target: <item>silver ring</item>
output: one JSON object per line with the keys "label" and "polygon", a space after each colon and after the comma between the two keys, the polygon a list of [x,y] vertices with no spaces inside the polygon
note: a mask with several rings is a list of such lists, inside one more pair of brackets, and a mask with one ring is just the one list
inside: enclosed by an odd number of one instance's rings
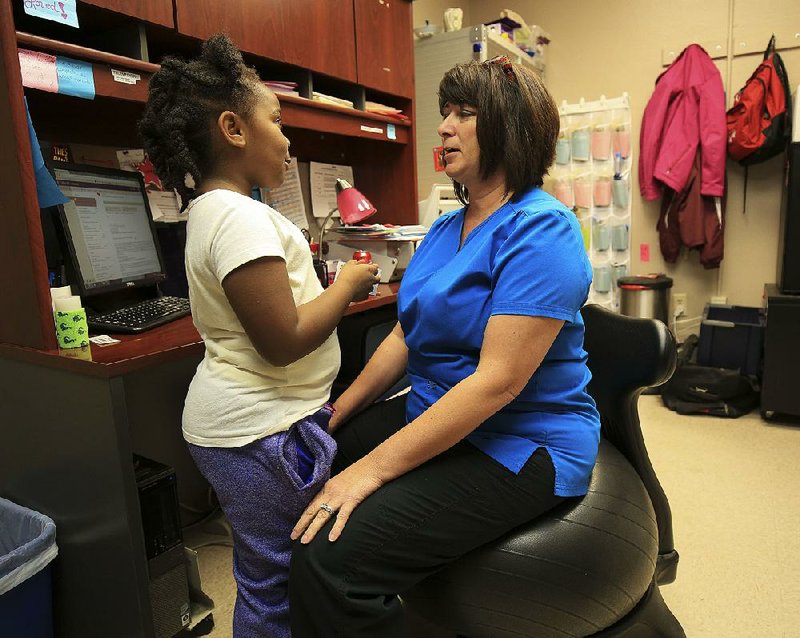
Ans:
{"label": "silver ring", "polygon": [[327,503],[323,503],[319,506],[319,510],[322,511],[326,512],[327,514],[332,515],[335,513],[333,508],[329,505]]}

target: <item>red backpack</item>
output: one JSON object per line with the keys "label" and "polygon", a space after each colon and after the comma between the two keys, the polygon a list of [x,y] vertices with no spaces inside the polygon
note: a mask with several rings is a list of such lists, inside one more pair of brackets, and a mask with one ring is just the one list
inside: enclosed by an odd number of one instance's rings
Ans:
{"label": "red backpack", "polygon": [[787,74],[780,55],[775,51],[775,39],[773,35],[764,54],[764,59],[735,97],[734,104],[726,113],[728,135],[727,150],[730,157],[745,166],[762,162],[784,151],[791,136],[791,99]]}

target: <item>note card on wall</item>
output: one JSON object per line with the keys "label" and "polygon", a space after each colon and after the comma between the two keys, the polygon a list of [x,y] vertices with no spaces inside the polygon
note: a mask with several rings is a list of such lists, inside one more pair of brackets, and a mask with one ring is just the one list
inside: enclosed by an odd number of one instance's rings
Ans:
{"label": "note card on wall", "polygon": [[[351,166],[310,162],[310,183],[313,214],[315,218],[324,218],[333,209],[337,206],[337,194],[335,188],[337,178],[343,178],[351,184],[353,183],[353,170]],[[334,216],[338,216],[338,211]]]}
{"label": "note card on wall", "polygon": [[95,90],[92,63],[59,56],[56,59],[56,67],[58,82],[58,92],[63,94],[70,95],[87,99],[94,99],[95,95]]}
{"label": "note card on wall", "polygon": [[23,7],[26,14],[37,17],[58,22],[73,27],[78,28],[79,26],[76,5],[76,0],[23,0]]}
{"label": "note card on wall", "polygon": [[285,180],[281,186],[270,189],[262,189],[262,200],[302,229],[309,229],[309,223],[307,219],[298,166],[297,157],[292,157],[291,162],[287,171]]}
{"label": "note card on wall", "polygon": [[73,59],[24,49],[18,49],[18,55],[20,66],[23,86],[50,92],[56,92],[88,99],[95,99],[95,89],[92,63]]}
{"label": "note card on wall", "polygon": [[20,64],[23,86],[50,92],[58,92],[58,83],[56,65],[56,57],[45,53],[32,51],[24,49],[18,49],[18,56]]}

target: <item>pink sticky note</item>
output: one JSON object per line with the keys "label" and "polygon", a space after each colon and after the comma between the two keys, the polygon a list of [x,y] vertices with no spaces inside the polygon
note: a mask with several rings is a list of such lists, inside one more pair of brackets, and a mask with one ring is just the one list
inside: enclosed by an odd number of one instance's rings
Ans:
{"label": "pink sticky note", "polygon": [[650,258],[650,247],[649,243],[641,243],[640,246],[640,262],[649,262]]}
{"label": "pink sticky note", "polygon": [[31,51],[24,49],[18,49],[18,54],[22,76],[23,86],[50,92],[58,92],[58,85],[56,65],[56,57],[45,53]]}

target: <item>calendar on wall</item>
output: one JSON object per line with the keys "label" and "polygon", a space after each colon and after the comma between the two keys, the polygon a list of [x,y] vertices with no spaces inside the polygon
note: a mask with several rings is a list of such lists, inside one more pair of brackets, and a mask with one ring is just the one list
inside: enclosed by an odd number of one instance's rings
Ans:
{"label": "calendar on wall", "polygon": [[574,211],[580,223],[584,242],[593,269],[593,278],[588,303],[596,303],[614,311],[619,311],[619,295],[616,284],[618,279],[630,273],[631,175],[632,160],[631,127],[629,99],[627,93],[617,98],[604,98],[592,102],[562,103],[560,107],[560,130],[557,142],[555,162],[545,183],[545,189]]}

